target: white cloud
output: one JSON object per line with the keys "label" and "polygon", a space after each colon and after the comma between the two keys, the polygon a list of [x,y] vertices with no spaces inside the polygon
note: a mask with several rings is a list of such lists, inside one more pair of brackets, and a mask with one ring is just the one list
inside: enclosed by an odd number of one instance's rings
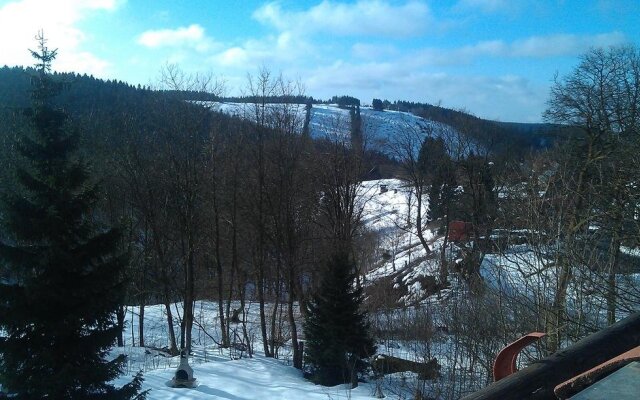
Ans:
{"label": "white cloud", "polygon": [[333,35],[348,35],[385,36],[401,37],[414,36],[424,32],[432,22],[430,10],[424,1],[410,0],[401,5],[394,5],[387,1],[379,0],[359,0],[354,3],[340,3],[329,0],[323,0],[320,4],[303,11],[284,11],[278,2],[267,3],[253,13],[253,17],[261,23],[272,26],[281,31],[291,31],[297,34],[314,33]]}
{"label": "white cloud", "polygon": [[627,37],[621,32],[611,32],[602,34],[589,35],[562,34],[542,36],[534,36],[509,42],[502,40],[483,41],[470,45],[448,50],[432,48],[422,49],[408,61],[420,65],[452,65],[469,63],[480,57],[539,58],[563,56],[578,56],[585,53],[592,47],[606,47],[627,44]]}
{"label": "white cloud", "polygon": [[42,29],[50,47],[59,49],[59,56],[53,64],[54,69],[60,71],[72,71],[88,73],[103,77],[109,67],[109,63],[82,49],[82,45],[86,38],[85,33],[77,27],[79,22],[89,17],[92,12],[101,11],[115,11],[124,0],[60,0],[56,1],[40,0],[23,0],[10,2],[0,7],[0,35],[3,39],[0,43],[0,65],[33,65],[33,60],[27,49],[35,49],[36,45],[34,38],[37,32]]}
{"label": "white cloud", "polygon": [[89,52],[81,51],[80,52],[62,53],[58,56],[55,70],[91,74],[100,77],[105,77],[111,66],[111,64],[107,61],[99,58]]}
{"label": "white cloud", "polygon": [[463,57],[472,57],[484,55],[496,56],[505,55],[509,52],[509,47],[504,41],[500,40],[493,40],[489,41],[483,41],[473,45],[463,47],[453,52],[458,54]]}
{"label": "white cloud", "polygon": [[381,57],[386,57],[397,56],[398,50],[394,46],[386,44],[380,45],[364,43],[356,43],[351,47],[351,52],[353,56],[361,59],[373,60],[378,59]]}
{"label": "white cloud", "polygon": [[305,81],[311,92],[324,92],[322,96],[328,96],[332,93],[356,93],[364,91],[374,91],[383,89],[388,86],[392,85],[398,77],[395,73],[405,69],[400,65],[389,63],[371,62],[359,64],[352,64],[339,60],[330,65],[326,65],[315,69]]}
{"label": "white cloud", "polygon": [[586,52],[592,47],[606,47],[624,44],[626,41],[625,35],[620,32],[612,32],[608,33],[595,35],[587,35],[563,34],[544,36],[536,36],[514,42],[510,47],[509,51],[512,56],[536,57],[559,56],[563,56],[567,55],[572,56],[579,55]]}
{"label": "white cloud", "polygon": [[504,11],[514,3],[517,1],[513,0],[460,0],[454,8],[457,9],[478,9],[483,12],[488,13],[493,13],[497,12]]}
{"label": "white cloud", "polygon": [[246,69],[251,65],[268,65],[272,66],[276,65],[287,66],[298,65],[302,63],[313,62],[313,58],[318,56],[317,47],[300,38],[294,38],[290,32],[282,32],[277,35],[271,35],[258,39],[250,39],[239,45],[230,47],[215,54],[210,58],[212,62],[223,67],[233,67]]}
{"label": "white cloud", "polygon": [[137,42],[143,46],[152,48],[169,47],[188,47],[200,52],[205,52],[216,46],[213,40],[206,36],[204,28],[198,24],[192,24],[187,27],[181,27],[174,29],[168,29],[150,30],[143,33],[139,36]]}
{"label": "white cloud", "polygon": [[224,66],[239,66],[246,65],[249,57],[246,50],[240,47],[232,47],[220,53],[213,58],[220,64]]}

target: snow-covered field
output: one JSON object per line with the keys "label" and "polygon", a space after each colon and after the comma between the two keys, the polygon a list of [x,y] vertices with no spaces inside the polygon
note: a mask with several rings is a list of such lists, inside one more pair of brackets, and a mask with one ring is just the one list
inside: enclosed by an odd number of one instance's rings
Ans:
{"label": "snow-covered field", "polygon": [[[129,357],[126,372],[114,383],[123,385],[138,371],[144,371],[143,390],[151,389],[148,398],[157,400],[198,399],[227,399],[238,400],[261,399],[284,399],[288,400],[309,399],[373,399],[376,389],[376,381],[363,382],[354,390],[345,385],[326,387],[314,384],[302,377],[302,372],[291,366],[290,341],[281,347],[278,359],[264,357],[261,353],[262,345],[258,333],[258,309],[249,305],[246,316],[247,324],[255,353],[250,357],[246,351],[222,348],[216,343],[219,339],[219,332],[216,325],[217,313],[217,302],[197,302],[193,352],[190,361],[197,383],[196,388],[172,388],[169,384],[179,363],[179,357],[171,357],[163,351],[151,348],[165,348],[168,344],[168,336],[164,306],[158,305],[145,307],[145,348],[136,347],[139,307],[129,307],[127,315],[128,324],[125,333],[125,347],[113,348],[112,355],[125,354]],[[387,393],[398,393],[399,399],[411,391],[415,376],[408,373],[399,374],[380,383]],[[386,354],[405,357],[409,352],[408,348],[398,345],[382,346]],[[235,325],[232,332],[241,328]],[[180,303],[173,306],[180,308]]]}
{"label": "snow-covered field", "polygon": [[[192,363],[197,386],[191,389],[170,387],[169,383],[177,366],[177,360],[173,360],[167,367],[146,372],[143,389],[152,389],[147,398],[159,400],[198,399],[227,399],[234,400],[257,399],[292,399],[371,399],[375,388],[370,384],[363,384],[352,390],[346,386],[326,387],[315,385],[303,378],[301,372],[280,360],[256,355],[252,358],[234,360],[224,355],[212,355],[206,363]],[[124,383],[127,378],[123,377],[119,382]]]}
{"label": "snow-covered field", "polygon": [[[451,126],[422,118],[410,113],[388,110],[382,111],[375,111],[370,107],[364,106],[360,108],[363,130],[367,136],[368,143],[372,146],[377,146],[390,141],[400,132],[407,131],[422,132],[426,135],[437,136],[448,138],[453,138],[456,132]],[[321,138],[325,137],[349,139],[350,126],[350,110],[342,109],[334,104],[314,104],[311,110],[310,127],[310,132],[313,137]],[[247,119],[256,120],[256,105],[248,103],[236,103],[202,102],[213,110]],[[299,104],[266,104],[267,110],[282,110],[286,108],[287,112],[296,116],[297,122],[301,131],[305,115],[305,105]],[[383,145],[380,150],[387,150]]]}

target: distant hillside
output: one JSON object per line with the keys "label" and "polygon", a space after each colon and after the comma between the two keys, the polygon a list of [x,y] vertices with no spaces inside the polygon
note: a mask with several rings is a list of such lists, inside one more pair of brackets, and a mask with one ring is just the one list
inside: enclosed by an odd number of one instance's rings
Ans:
{"label": "distant hillside", "polygon": [[[194,137],[205,138],[210,134],[210,128],[214,123],[223,126],[236,123],[247,124],[244,121],[218,113],[206,113],[206,117],[202,117],[202,108],[192,103],[183,101],[171,92],[155,91],[139,86],[135,87],[120,81],[104,81],[91,76],[65,73],[54,74],[59,82],[63,82],[65,88],[53,101],[70,115],[75,128],[81,131],[81,150],[85,156],[93,161],[95,172],[100,176],[108,176],[111,170],[97,171],[102,168],[108,168],[100,161],[116,154],[121,154],[132,144],[139,142],[145,137],[152,136],[175,123],[175,119],[197,121],[192,124]],[[5,183],[14,178],[9,173],[14,154],[15,141],[28,124],[23,117],[23,112],[31,103],[30,95],[31,91],[30,79],[34,71],[30,68],[0,68],[0,182]]]}
{"label": "distant hillside", "polygon": [[[389,111],[384,113],[376,111],[369,107],[359,107],[362,120],[362,127],[367,134],[370,148],[378,146],[378,150],[384,151],[385,143],[389,143],[398,132],[408,129],[415,131],[429,132],[433,136],[452,137],[455,133],[455,129],[444,123],[434,121],[406,112]],[[319,138],[342,136],[346,140],[350,140],[351,121],[350,110],[335,104],[314,104],[310,110],[309,130],[312,137]],[[255,118],[252,103],[234,102],[208,102],[207,106],[216,111],[248,118]],[[306,105],[296,103],[290,104],[289,112],[294,112],[300,122],[304,121],[306,110]],[[281,106],[280,102],[272,103],[266,102],[266,108],[276,110]]]}
{"label": "distant hillside", "polygon": [[[392,111],[410,113],[422,118],[449,126],[462,133],[471,136],[485,147],[496,152],[522,153],[531,150],[548,148],[558,141],[565,139],[574,134],[571,128],[555,124],[537,123],[503,122],[483,119],[472,115],[463,111],[450,109],[426,103],[419,103],[398,100],[392,103],[386,100],[381,102],[383,110],[378,112]],[[337,104],[340,109],[361,104],[360,100],[350,96],[333,96],[330,100],[322,101],[307,96],[292,96],[290,97],[270,97],[266,99],[266,103],[276,104],[281,103],[306,104]],[[253,96],[217,98],[210,96],[206,100],[228,103],[253,103],[257,101]],[[189,100],[204,100],[202,94],[182,92],[179,97]],[[385,119],[379,115],[378,120]]]}
{"label": "distant hillside", "polygon": [[[89,76],[72,73],[54,73],[55,78],[64,84],[65,88],[56,98],[56,102],[70,113],[74,114],[81,111],[85,112],[98,109],[115,111],[120,108],[131,109],[143,104],[147,98],[161,96],[163,92],[156,92],[140,86],[136,87],[121,81],[111,80],[106,81]],[[12,67],[6,67],[0,68],[0,108],[5,110],[10,109],[21,109],[30,105],[30,79],[35,73],[32,68]]]}
{"label": "distant hillside", "polygon": [[397,101],[393,103],[386,103],[389,109],[410,112],[416,115],[435,121],[445,123],[475,138],[481,143],[495,151],[506,150],[510,151],[515,150],[540,149],[549,147],[571,134],[571,130],[564,126],[542,123],[530,123],[502,122],[483,119],[462,111],[450,109],[425,103],[417,103],[402,101]]}
{"label": "distant hillside", "polygon": [[[386,111],[377,111],[362,107],[370,115],[368,119],[376,124],[374,130],[388,136],[390,127],[384,127],[383,120],[396,121],[401,115],[397,113],[409,113],[442,126],[448,126],[461,133],[471,137],[484,147],[498,153],[507,153],[513,156],[532,150],[549,147],[562,138],[571,134],[566,127],[548,124],[534,124],[492,121],[479,118],[464,112],[427,104],[402,101],[389,102],[385,100],[382,104]],[[104,81],[91,76],[68,73],[56,74],[61,81],[68,83],[68,88],[58,98],[59,104],[77,118],[128,114],[137,115],[136,120],[141,122],[148,109],[157,101],[182,101],[186,100],[205,101],[219,101],[229,103],[252,103],[258,100],[252,96],[220,98],[208,93],[188,91],[157,91],[139,86],[133,86],[121,81]],[[31,68],[11,67],[0,68],[0,112],[23,109],[29,105],[30,76],[34,73]],[[326,103],[306,96],[291,96],[286,98],[274,97],[263,99],[268,103],[287,103],[306,104],[311,103],[319,106],[314,108],[315,119],[320,123],[325,112],[332,111],[320,105]],[[334,96],[334,99],[352,99],[355,103],[357,99],[347,96]]]}
{"label": "distant hillside", "polygon": [[[65,84],[65,89],[54,101],[72,116],[73,120],[82,130],[83,149],[91,159],[115,151],[149,132],[161,130],[163,126],[171,123],[168,119],[177,114],[184,120],[188,119],[190,114],[201,120],[201,107],[188,100],[195,100],[199,101],[217,99],[212,94],[188,91],[159,91],[139,86],[133,86],[121,81],[106,81],[89,76],[70,73],[55,73],[56,78]],[[23,110],[30,106],[30,80],[34,73],[33,68],[3,67],[0,71],[0,171],[0,179],[8,179],[3,172],[11,157],[13,141],[20,131],[24,121],[20,121]],[[367,153],[365,163],[371,166],[371,171],[365,178],[369,179],[394,176],[397,163],[381,152],[373,150]],[[198,129],[202,135],[209,135],[208,124],[223,126],[251,123],[239,119],[233,113],[208,113],[209,117]],[[278,103],[287,101],[303,104],[313,99],[303,97],[268,99]],[[256,102],[255,97],[233,98],[243,103]]]}

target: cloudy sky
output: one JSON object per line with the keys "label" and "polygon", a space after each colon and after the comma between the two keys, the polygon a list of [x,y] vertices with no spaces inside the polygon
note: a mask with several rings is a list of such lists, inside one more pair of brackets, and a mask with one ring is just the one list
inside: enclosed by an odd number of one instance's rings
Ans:
{"label": "cloudy sky", "polygon": [[150,84],[156,82],[162,63],[174,63],[189,72],[210,72],[225,79],[228,95],[240,94],[246,86],[247,76],[264,67],[289,79],[303,82],[306,94],[319,98],[327,98],[335,94],[351,94],[368,104],[373,97],[436,103],[452,108],[462,108],[478,116],[506,121],[536,122],[540,119],[554,74],[567,74],[579,61],[579,56],[591,47],[627,44],[640,45],[640,0],[287,0],[274,1],[262,0],[0,0],[0,65],[26,65],[32,63],[27,48],[35,48],[34,35],[42,27],[51,47],[60,49],[54,69],[92,74],[102,78],[115,78],[135,84]]}

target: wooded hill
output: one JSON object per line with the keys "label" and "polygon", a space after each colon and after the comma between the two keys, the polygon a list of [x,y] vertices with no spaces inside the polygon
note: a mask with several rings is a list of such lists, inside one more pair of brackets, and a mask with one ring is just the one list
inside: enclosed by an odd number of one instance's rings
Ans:
{"label": "wooded hill", "polygon": [[[72,73],[53,73],[56,77],[68,87],[56,101],[75,117],[83,115],[109,114],[116,115],[124,110],[131,112],[144,113],[151,98],[169,101],[215,101],[241,103],[267,103],[318,104],[347,99],[346,107],[351,107],[361,101],[351,96],[334,96],[331,100],[323,101],[302,95],[274,95],[259,99],[255,96],[220,97],[215,94],[202,91],[186,90],[152,90],[145,86],[134,86],[118,80],[101,80],[91,76]],[[384,109],[411,113],[420,117],[449,125],[465,135],[469,136],[488,149],[494,152],[508,152],[519,156],[529,151],[550,147],[559,140],[572,135],[572,130],[558,125],[541,123],[522,123],[493,121],[479,118],[459,110],[454,110],[426,103],[418,103],[398,100],[392,103],[384,100]],[[0,111],[19,110],[29,105],[28,89],[33,68],[9,67],[0,68]]]}

